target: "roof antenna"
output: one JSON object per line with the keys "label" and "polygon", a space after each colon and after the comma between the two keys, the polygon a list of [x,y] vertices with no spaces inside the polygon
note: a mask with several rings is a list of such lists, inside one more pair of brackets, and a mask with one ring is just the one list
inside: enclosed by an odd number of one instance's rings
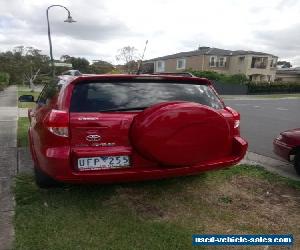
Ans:
{"label": "roof antenna", "polygon": [[148,40],[146,40],[146,41],[143,53],[142,57],[139,63],[137,73],[135,74],[139,75],[140,73],[142,63],[146,49],[147,48]]}

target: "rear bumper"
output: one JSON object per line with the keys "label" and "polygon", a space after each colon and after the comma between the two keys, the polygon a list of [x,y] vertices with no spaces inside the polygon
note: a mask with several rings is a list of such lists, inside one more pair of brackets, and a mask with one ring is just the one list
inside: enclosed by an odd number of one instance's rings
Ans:
{"label": "rear bumper", "polygon": [[[52,168],[49,164],[47,168],[42,168],[42,170],[55,179],[62,182],[75,183],[114,183],[135,181],[139,181],[159,179],[189,175],[194,175],[202,172],[226,167],[234,165],[243,159],[247,149],[248,145],[246,141],[240,137],[235,137],[233,143],[232,155],[214,161],[192,166],[180,167],[166,167],[166,166],[146,168],[139,167],[109,170],[83,171],[70,170],[71,160],[68,154],[68,159],[62,160],[62,154],[59,154],[60,160],[53,159],[57,164],[60,162],[59,167]],[[56,155],[52,153],[52,157]]]}
{"label": "rear bumper", "polygon": [[280,157],[288,161],[290,161],[290,154],[292,150],[292,147],[289,145],[277,139],[276,138],[273,142],[273,152]]}

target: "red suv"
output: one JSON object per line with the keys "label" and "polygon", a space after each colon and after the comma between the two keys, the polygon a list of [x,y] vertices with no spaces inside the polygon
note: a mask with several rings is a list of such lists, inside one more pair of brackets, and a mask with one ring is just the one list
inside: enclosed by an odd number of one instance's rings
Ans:
{"label": "red suv", "polygon": [[[107,183],[155,179],[194,174],[205,171],[233,165],[239,162],[244,156],[247,149],[247,142],[241,138],[239,129],[240,119],[240,114],[230,108],[225,106],[218,96],[209,80],[195,77],[164,75],[81,75],[83,76],[65,78],[56,84],[50,84],[45,87],[38,98],[36,107],[29,111],[30,126],[29,131],[30,146],[35,169],[36,182],[41,187],[47,187],[61,182],[78,183]],[[19,100],[24,101],[33,98],[29,96],[21,96]]]}

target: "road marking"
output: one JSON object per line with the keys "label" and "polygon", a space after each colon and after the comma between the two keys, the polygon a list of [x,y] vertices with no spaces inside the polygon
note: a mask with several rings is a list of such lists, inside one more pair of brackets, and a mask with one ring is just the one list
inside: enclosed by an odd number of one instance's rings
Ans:
{"label": "road marking", "polygon": [[260,106],[253,106],[253,108],[260,108]]}
{"label": "road marking", "polygon": [[247,106],[251,104],[249,104],[233,104],[236,106]]}
{"label": "road marking", "polygon": [[288,109],[287,108],[279,107],[275,109],[282,111],[287,111]]}

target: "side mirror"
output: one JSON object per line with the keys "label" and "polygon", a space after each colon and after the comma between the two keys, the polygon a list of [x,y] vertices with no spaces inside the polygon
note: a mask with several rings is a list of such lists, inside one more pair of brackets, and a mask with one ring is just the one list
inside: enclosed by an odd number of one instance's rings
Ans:
{"label": "side mirror", "polygon": [[24,95],[20,96],[18,100],[20,101],[18,102],[34,102],[34,96],[32,95]]}

